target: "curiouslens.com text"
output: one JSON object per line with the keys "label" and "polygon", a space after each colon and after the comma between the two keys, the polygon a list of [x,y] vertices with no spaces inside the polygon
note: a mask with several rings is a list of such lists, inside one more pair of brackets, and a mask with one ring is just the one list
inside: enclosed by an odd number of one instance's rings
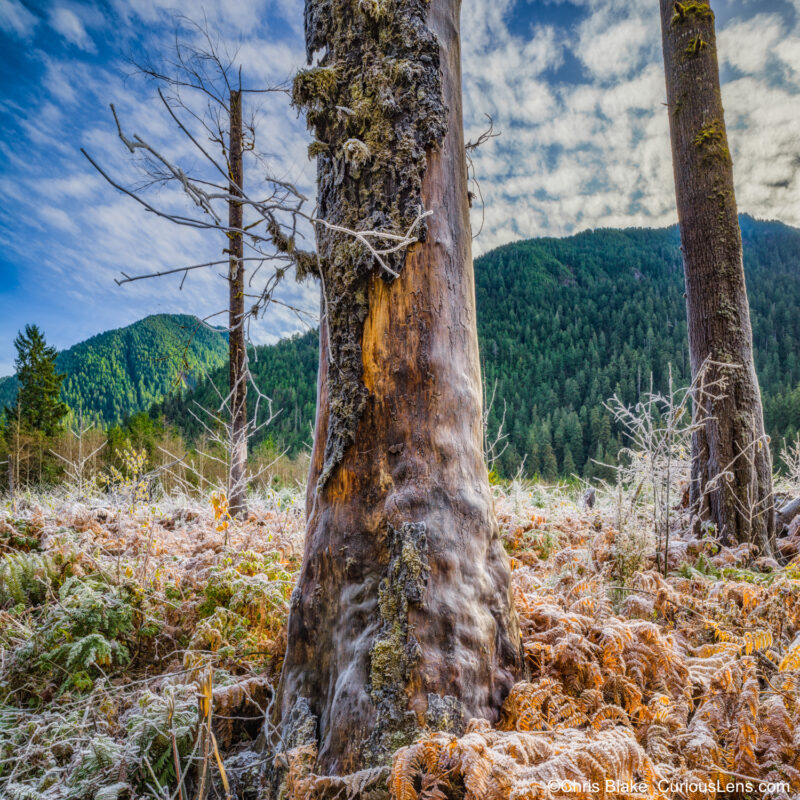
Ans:
{"label": "curiouslens.com text", "polygon": [[695,794],[703,794],[716,795],[722,793],[753,793],[766,794],[778,792],[789,792],[791,788],[789,783],[776,783],[738,780],[707,781],[679,781],[661,780],[653,784],[642,781],[607,779],[603,782],[580,782],[568,780],[554,780],[547,783],[549,791],[567,794],[610,792],[617,793],[633,793],[648,794],[653,788],[662,793]]}

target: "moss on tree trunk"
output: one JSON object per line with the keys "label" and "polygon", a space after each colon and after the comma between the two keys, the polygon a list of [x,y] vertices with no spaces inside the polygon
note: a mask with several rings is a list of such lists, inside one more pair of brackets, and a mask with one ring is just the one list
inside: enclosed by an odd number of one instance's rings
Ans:
{"label": "moss on tree trunk", "polygon": [[702,518],[714,524],[724,543],[754,542],[764,555],[770,553],[774,526],[770,451],[764,433],[762,405],[753,359],[752,333],[742,257],[742,243],[734,191],[732,163],[726,132],[721,97],[713,13],[708,2],[661,0],[662,34],[677,203],[685,273],[690,355],[693,377],[708,359],[730,366],[715,367],[708,373],[708,382],[724,378],[724,385],[713,392],[721,399],[708,399],[695,410],[705,422],[693,439],[692,499],[697,503]]}
{"label": "moss on tree trunk", "polygon": [[321,217],[350,228],[405,231],[423,208],[433,210],[421,242],[389,259],[396,278],[381,270],[371,255],[345,234],[323,230],[318,239],[323,293],[317,418],[307,501],[308,523],[303,569],[291,603],[288,647],[275,712],[285,741],[297,744],[311,740],[318,746],[317,773],[339,774],[389,762],[390,754],[425,728],[458,730],[469,716],[497,718],[500,706],[521,668],[520,639],[510,595],[508,562],[500,542],[481,446],[481,391],[462,120],[458,0],[307,0],[306,27],[309,61],[321,51],[321,61],[298,76],[294,95],[315,134]]}

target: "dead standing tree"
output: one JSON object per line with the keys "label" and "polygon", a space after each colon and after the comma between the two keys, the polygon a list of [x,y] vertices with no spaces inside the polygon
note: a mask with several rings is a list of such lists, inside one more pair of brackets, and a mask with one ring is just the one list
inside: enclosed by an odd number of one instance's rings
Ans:
{"label": "dead standing tree", "polygon": [[[112,110],[120,139],[131,154],[141,156],[139,164],[147,179],[144,187],[129,188],[113,178],[83,149],[83,154],[110,184],[150,212],[179,226],[218,233],[225,236],[227,258],[133,276],[123,273],[119,284],[165,276],[180,276],[182,287],[190,272],[228,265],[229,308],[219,313],[228,314],[231,343],[230,389],[213,418],[225,413],[231,423],[225,425],[229,468],[228,495],[242,498],[237,508],[242,510],[247,480],[245,469],[248,437],[259,427],[258,410],[264,400],[271,418],[271,404],[251,378],[246,345],[250,321],[262,315],[270,304],[284,305],[302,318],[306,313],[275,298],[275,291],[289,268],[299,281],[310,275],[320,277],[317,254],[300,249],[303,224],[309,231],[319,227],[334,232],[388,275],[396,275],[387,262],[417,240],[417,231],[427,214],[419,210],[404,228],[373,227],[367,218],[349,228],[303,211],[307,199],[292,182],[276,177],[255,148],[255,125],[245,123],[241,105],[243,95],[286,90],[242,88],[240,71],[206,28],[184,20],[200,43],[184,44],[177,37],[170,72],[150,66],[139,66],[140,71],[161,84],[158,95],[180,136],[185,137],[209,174],[191,174],[138,134],[126,135],[113,105]],[[152,202],[145,190],[154,184],[177,184],[195,210],[190,214]],[[256,185],[260,194],[249,194],[244,187],[244,154],[249,154],[260,168]],[[200,112],[184,101],[181,93],[192,93],[206,99],[207,108]],[[254,410],[247,415],[247,384],[256,397]],[[206,136],[221,152],[214,156],[200,140]]]}
{"label": "dead standing tree", "polygon": [[[113,180],[87,155],[92,164],[116,187],[140,202],[146,209],[179,225],[220,232],[227,239],[223,253],[227,258],[135,277],[124,273],[118,284],[167,275],[181,275],[181,289],[190,271],[227,265],[228,305],[226,310],[229,341],[229,390],[217,412],[225,411],[229,510],[233,517],[246,513],[247,463],[248,438],[257,425],[257,411],[249,422],[247,397],[250,380],[246,342],[249,320],[264,312],[285,270],[298,262],[299,253],[288,253],[286,242],[295,242],[297,218],[305,198],[291,183],[275,179],[257,152],[255,123],[244,118],[243,96],[285,90],[243,88],[240,69],[205,27],[182,19],[194,40],[189,44],[176,36],[173,51],[163,66],[137,65],[138,70],[159,85],[158,95],[180,135],[188,138],[208,174],[195,175],[175,164],[140,136],[125,136],[113,104],[112,108],[119,135],[131,154],[142,156],[140,165],[147,179],[146,186],[130,191]],[[151,204],[143,192],[150,184],[178,184],[201,214],[191,218]],[[255,200],[244,195],[244,154],[266,173],[259,176],[258,184],[266,189],[266,194]],[[274,269],[253,294],[253,278],[269,264]],[[218,152],[213,156],[200,141],[201,134],[211,141]],[[262,236],[252,228],[268,226],[272,232]],[[245,281],[248,265],[252,268],[249,286]],[[282,246],[280,253],[274,245],[277,236]],[[245,207],[252,212],[246,225]],[[255,409],[263,396],[254,388],[258,396]],[[192,122],[197,126],[197,132],[189,130]]]}
{"label": "dead standing tree", "polygon": [[660,0],[664,60],[677,202],[685,273],[690,354],[693,379],[708,360],[718,364],[708,377],[712,382],[724,377],[724,392],[694,410],[696,417],[704,421],[693,436],[691,494],[702,518],[713,524],[724,543],[749,542],[757,545],[762,554],[771,554],[774,522],[771,458],[764,426],[761,399],[753,358],[752,333],[742,256],[742,243],[734,191],[732,164],[724,121],[716,46],[714,15],[707,0]]}
{"label": "dead standing tree", "polygon": [[248,432],[247,394],[248,380],[245,295],[244,217],[242,201],[244,184],[244,151],[255,153],[255,124],[248,125],[246,139],[243,111],[243,95],[271,90],[247,89],[242,87],[241,68],[235,69],[232,58],[223,52],[205,27],[194,26],[201,37],[202,46],[186,45],[176,38],[172,74],[168,75],[151,66],[140,66],[141,71],[167,88],[176,91],[172,101],[175,107],[187,108],[180,98],[180,88],[204,94],[208,99],[208,111],[204,123],[212,142],[217,145],[229,179],[227,247],[222,251],[229,256],[227,280],[228,284],[229,393],[224,402],[227,407],[229,420],[226,425],[228,457],[228,503],[231,517],[243,516],[246,512]]}
{"label": "dead standing tree", "polygon": [[243,161],[242,90],[240,79],[238,87],[229,91],[229,106],[228,161],[230,173],[229,192],[232,198],[229,202],[229,244],[228,251],[230,256],[228,277],[229,297],[229,369],[231,448],[229,471],[229,511],[232,517],[241,516],[246,512],[246,481],[248,430],[247,403],[247,359],[244,322],[245,318],[245,269],[243,231],[244,225],[242,204],[235,199],[243,195]]}
{"label": "dead standing tree", "polygon": [[[273,741],[278,750],[313,749],[317,773],[340,774],[387,762],[396,748],[411,741],[422,728],[459,731],[470,717],[498,718],[499,707],[521,669],[520,639],[510,595],[508,562],[499,538],[482,450],[481,388],[462,115],[458,0],[305,1],[308,67],[294,80],[293,101],[306,112],[318,168],[318,249],[323,290],[317,416],[307,499],[308,524],[303,567],[291,606],[287,652],[277,697]],[[411,230],[425,209],[429,210],[421,243],[386,255],[380,263],[342,231],[356,229]]]}

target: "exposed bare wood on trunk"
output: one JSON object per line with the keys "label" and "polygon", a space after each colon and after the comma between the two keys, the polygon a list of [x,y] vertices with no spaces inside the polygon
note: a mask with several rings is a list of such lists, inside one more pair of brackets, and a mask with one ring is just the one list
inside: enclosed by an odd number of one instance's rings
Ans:
{"label": "exposed bare wood on trunk", "polygon": [[331,415],[328,340],[323,307],[316,427],[307,498],[308,524],[303,567],[291,606],[288,649],[280,685],[277,712],[287,746],[316,738],[319,773],[341,774],[384,762],[423,727],[457,730],[472,716],[497,719],[499,707],[521,669],[520,637],[510,595],[508,562],[499,538],[482,450],[481,389],[462,115],[458,0],[431,0],[426,23],[438,38],[447,128],[441,148],[429,150],[422,185],[423,207],[433,210],[425,241],[410,248],[398,278],[390,282],[376,271],[367,281],[367,312],[361,339],[362,380],[368,392],[354,440],[325,483],[317,485],[324,466],[328,422]]}
{"label": "exposed bare wood on trunk", "polygon": [[[229,360],[230,422],[230,460],[228,482],[229,511],[232,516],[243,516],[246,512],[247,409],[246,349],[244,323],[244,282],[243,239],[241,234],[232,232],[228,234],[229,270]],[[241,90],[231,90],[230,95],[230,115],[229,144],[230,196],[242,197],[243,179],[242,96]],[[229,225],[231,229],[243,230],[243,208],[241,203],[229,201]]]}
{"label": "exposed bare wood on trunk", "polygon": [[763,553],[770,553],[774,529],[771,458],[764,431],[762,405],[753,359],[752,334],[742,257],[742,243],[734,191],[732,161],[727,140],[721,96],[713,11],[706,0],[661,0],[662,35],[677,203],[685,273],[690,356],[693,377],[707,359],[733,366],[711,368],[709,381],[725,376],[724,398],[705,402],[695,410],[706,422],[693,441],[693,477],[690,497],[698,506],[702,518],[713,523],[724,542],[755,542]]}
{"label": "exposed bare wood on trunk", "polygon": [[776,512],[776,528],[781,529],[789,525],[800,512],[800,498],[796,498],[781,506]]}

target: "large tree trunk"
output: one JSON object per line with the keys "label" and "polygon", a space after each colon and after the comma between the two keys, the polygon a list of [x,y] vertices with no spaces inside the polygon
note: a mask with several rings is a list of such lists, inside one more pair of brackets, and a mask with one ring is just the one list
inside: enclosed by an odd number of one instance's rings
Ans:
{"label": "large tree trunk", "polygon": [[734,191],[732,161],[728,145],[721,97],[713,11],[706,0],[660,0],[664,56],[677,203],[685,273],[689,342],[692,373],[695,377],[707,360],[730,366],[711,366],[706,383],[724,378],[724,385],[712,391],[720,400],[707,396],[696,403],[695,412],[703,423],[693,440],[692,497],[702,518],[713,523],[724,543],[751,542],[758,545],[763,555],[770,553],[774,527],[771,458],[764,427],[760,393],[753,360],[752,334],[742,257],[742,243]]}
{"label": "large tree trunk", "polygon": [[[229,269],[229,361],[230,457],[228,484],[229,513],[233,516],[243,516],[246,512],[247,413],[246,346],[244,324],[244,279],[243,238],[241,233],[228,233]],[[243,184],[242,99],[241,90],[230,91],[229,163],[230,175],[230,196],[242,196]],[[243,208],[241,203],[229,201],[229,227],[241,231],[243,227]]]}
{"label": "large tree trunk", "polygon": [[[306,0],[306,31],[309,50],[328,49],[322,65],[299,79],[321,84],[320,72],[337,63],[340,86],[326,95],[329,107],[355,107],[356,114],[312,115],[314,103],[302,100],[318,138],[329,146],[319,159],[320,211],[326,220],[345,223],[353,213],[371,224],[388,218],[402,231],[420,203],[432,212],[424,240],[390,263],[400,274],[392,281],[350,237],[326,232],[318,236],[324,288],[316,428],[307,499],[308,524],[303,567],[291,606],[287,652],[278,694],[277,714],[285,747],[309,742],[318,745],[317,772],[336,775],[387,762],[395,749],[412,740],[421,728],[459,730],[469,717],[497,718],[499,707],[521,669],[520,638],[510,595],[508,562],[499,538],[481,445],[481,390],[462,118],[458,0],[404,0],[376,5],[377,23],[359,0],[335,0],[332,6]],[[352,142],[355,132],[368,144],[371,158],[355,166],[332,143]],[[370,73],[371,65],[385,66],[391,57],[407,65],[402,76]],[[361,109],[355,102],[366,94],[373,103]]]}

